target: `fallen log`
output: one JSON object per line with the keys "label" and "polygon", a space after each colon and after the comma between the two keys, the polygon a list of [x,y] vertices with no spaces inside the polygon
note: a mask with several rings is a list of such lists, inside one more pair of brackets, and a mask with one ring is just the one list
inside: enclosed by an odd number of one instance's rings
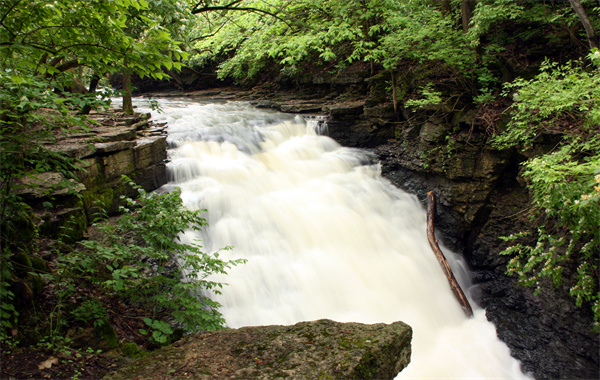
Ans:
{"label": "fallen log", "polygon": [[468,300],[457,281],[444,255],[439,246],[434,234],[435,199],[435,196],[431,190],[427,195],[428,206],[427,211],[427,235],[429,243],[439,262],[446,276],[450,286],[454,294],[458,300],[463,310],[468,317],[473,317],[473,312]]}

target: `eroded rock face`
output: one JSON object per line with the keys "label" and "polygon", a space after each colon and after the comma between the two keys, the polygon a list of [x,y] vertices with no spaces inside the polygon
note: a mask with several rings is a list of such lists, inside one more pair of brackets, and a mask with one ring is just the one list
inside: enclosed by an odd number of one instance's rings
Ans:
{"label": "eroded rock face", "polygon": [[[474,241],[470,260],[474,283],[478,284],[474,295],[478,303],[486,309],[487,318],[496,325],[499,338],[507,343],[514,356],[522,361],[524,370],[533,372],[538,379],[597,379],[600,371],[599,341],[598,334],[591,330],[593,317],[590,306],[577,307],[568,292],[567,288],[555,288],[550,280],[543,281],[539,294],[534,295],[534,288],[525,288],[517,284],[516,278],[507,276],[505,270],[510,257],[498,255],[509,244],[502,241],[497,236],[505,236],[510,232],[527,230],[530,220],[522,210],[526,210],[529,202],[526,189],[514,184],[512,188],[499,189],[490,200],[492,211]],[[577,265],[565,267],[563,281],[567,284],[577,283],[573,276]],[[530,244],[535,244],[535,239],[531,239]]]}
{"label": "eroded rock face", "polygon": [[308,321],[289,326],[260,326],[199,333],[136,361],[116,372],[107,375],[104,379],[161,379],[165,378],[200,379],[233,378],[246,379],[300,378],[305,379],[392,379],[410,363],[412,331],[405,323],[379,324],[341,323],[328,320]]}

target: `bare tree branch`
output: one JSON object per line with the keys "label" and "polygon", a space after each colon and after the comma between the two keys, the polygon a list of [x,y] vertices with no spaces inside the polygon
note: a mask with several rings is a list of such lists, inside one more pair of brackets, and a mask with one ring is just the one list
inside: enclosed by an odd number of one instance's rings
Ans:
{"label": "bare tree branch", "polygon": [[586,32],[588,39],[589,44],[591,49],[599,47],[598,36],[596,36],[595,32],[591,23],[585,10],[579,1],[580,0],[569,0],[572,7],[579,18]]}
{"label": "bare tree branch", "polygon": [[275,14],[266,10],[250,7],[236,7],[235,5],[240,3],[244,0],[236,0],[226,5],[218,6],[205,6],[198,8],[199,3],[195,5],[191,12],[193,14],[197,14],[209,12],[214,11],[244,11],[249,12],[260,13],[268,15],[282,22],[291,27],[287,21],[281,18]]}

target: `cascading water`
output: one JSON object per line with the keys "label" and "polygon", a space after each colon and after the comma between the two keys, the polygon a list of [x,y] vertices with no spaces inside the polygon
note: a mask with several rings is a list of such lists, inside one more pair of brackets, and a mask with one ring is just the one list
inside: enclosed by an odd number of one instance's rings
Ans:
{"label": "cascading water", "polygon": [[[495,378],[528,378],[521,372],[519,362],[512,358],[507,347],[497,339],[494,326],[486,320],[483,310],[474,306],[475,317],[467,320],[453,295],[427,240],[425,212],[414,197],[398,189],[381,177],[378,165],[364,151],[342,147],[330,138],[319,135],[302,117],[257,109],[246,103],[203,103],[164,98],[159,104],[164,111],[155,118],[168,123],[170,154],[170,186],[180,186],[184,203],[191,208],[206,208],[209,225],[200,237],[207,252],[233,245],[233,250],[222,253],[227,258],[246,258],[248,262],[230,270],[228,275],[217,279],[229,284],[216,299],[223,305],[221,311],[230,327],[293,323],[324,318],[343,322],[352,321],[366,323],[402,321],[413,327],[412,362],[397,378]],[[468,284],[468,276],[451,252],[445,252],[463,288]],[[190,233],[185,238],[196,238]]]}

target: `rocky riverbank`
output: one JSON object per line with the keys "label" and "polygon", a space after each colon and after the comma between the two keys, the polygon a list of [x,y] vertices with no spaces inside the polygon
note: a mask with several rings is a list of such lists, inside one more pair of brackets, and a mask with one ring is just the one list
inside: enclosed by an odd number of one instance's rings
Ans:
{"label": "rocky riverbank", "polygon": [[[37,223],[42,236],[54,238],[60,237],[68,241],[74,241],[82,238],[87,227],[96,217],[100,216],[100,210],[108,214],[114,214],[122,204],[121,195],[135,196],[130,187],[126,186],[121,176],[126,175],[148,191],[154,190],[166,183],[166,134],[164,125],[156,125],[149,120],[150,114],[121,115],[118,111],[92,112],[90,119],[96,123],[85,132],[59,136],[45,147],[51,151],[63,154],[77,161],[79,169],[75,175],[76,179],[72,179],[67,182],[63,174],[56,172],[46,172],[27,179],[28,185],[20,195],[39,219]],[[52,203],[52,209],[45,206]],[[68,230],[68,236],[63,235]]]}
{"label": "rocky riverbank", "polygon": [[[488,147],[483,125],[478,125],[474,114],[466,112],[447,112],[444,117],[419,119],[401,112],[397,115],[391,103],[379,103],[352,93],[336,90],[273,92],[261,88],[245,91],[234,88],[217,88],[184,93],[178,92],[156,93],[151,96],[182,96],[219,101],[238,100],[251,102],[256,105],[318,118],[325,123],[323,131],[343,145],[370,149],[381,162],[383,175],[397,186],[415,194],[424,202],[426,193],[433,189],[438,199],[437,228],[444,244],[467,259],[473,275],[472,295],[478,304],[486,309],[486,315],[496,326],[499,337],[509,346],[514,357],[522,361],[524,370],[533,373],[536,378],[597,378],[599,374],[598,334],[591,331],[593,317],[587,308],[577,308],[566,290],[546,284],[539,295],[534,296],[532,289],[517,286],[516,279],[504,274],[508,257],[497,254],[505,247],[498,237],[520,231],[529,224],[525,211],[528,206],[528,195],[518,175],[518,165],[525,158],[514,152],[501,152]],[[97,115],[109,124],[98,129],[95,136],[81,136],[81,140],[64,141],[62,147],[87,162],[95,175],[82,176],[80,183],[91,195],[83,200],[104,199],[115,209],[119,192],[115,192],[121,174],[133,175],[148,191],[158,187],[165,181],[164,172],[165,145],[164,126],[151,125],[143,114],[129,121],[110,120],[109,115]],[[67,215],[74,213],[88,220],[84,205],[66,207]],[[57,210],[43,220],[58,221]],[[85,139],[96,138],[91,145]],[[37,204],[43,204],[43,199],[39,197]]]}

